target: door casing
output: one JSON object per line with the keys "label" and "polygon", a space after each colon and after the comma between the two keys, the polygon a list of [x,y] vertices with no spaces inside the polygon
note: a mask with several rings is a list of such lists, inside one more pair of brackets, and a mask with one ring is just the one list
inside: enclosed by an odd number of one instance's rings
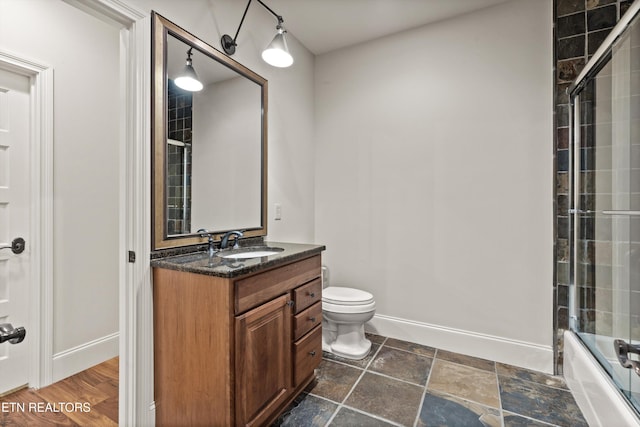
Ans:
{"label": "door casing", "polygon": [[50,66],[7,52],[0,51],[0,68],[29,77],[30,81],[29,95],[30,99],[30,136],[29,140],[30,160],[30,185],[29,205],[31,216],[29,227],[31,236],[30,249],[31,254],[29,294],[30,298],[28,315],[30,344],[28,381],[30,387],[41,387],[51,383],[53,354],[53,177],[53,70]]}

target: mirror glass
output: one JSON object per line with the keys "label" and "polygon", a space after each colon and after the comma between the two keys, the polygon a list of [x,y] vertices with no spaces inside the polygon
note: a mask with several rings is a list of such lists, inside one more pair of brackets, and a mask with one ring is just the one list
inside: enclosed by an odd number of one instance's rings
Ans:
{"label": "mirror glass", "polygon": [[[159,15],[154,14],[154,118],[154,250],[202,243],[198,230],[205,229],[214,233],[216,240],[228,230],[243,230],[246,237],[266,235],[266,95],[267,81]],[[183,73],[189,56],[203,90],[193,92],[182,89],[174,82]]]}

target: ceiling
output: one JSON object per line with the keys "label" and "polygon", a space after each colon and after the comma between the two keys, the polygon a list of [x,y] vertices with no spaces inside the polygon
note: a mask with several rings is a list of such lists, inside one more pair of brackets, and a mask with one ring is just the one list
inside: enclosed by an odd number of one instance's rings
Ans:
{"label": "ceiling", "polygon": [[284,18],[285,28],[312,52],[317,55],[370,40],[474,11],[511,0],[262,0],[270,7]]}

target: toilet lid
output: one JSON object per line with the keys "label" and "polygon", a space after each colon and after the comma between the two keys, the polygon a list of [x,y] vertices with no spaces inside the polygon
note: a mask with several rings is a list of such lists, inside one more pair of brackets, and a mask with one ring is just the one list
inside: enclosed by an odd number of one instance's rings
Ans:
{"label": "toilet lid", "polygon": [[338,305],[360,305],[372,302],[374,297],[371,293],[357,289],[342,287],[337,287],[331,286],[324,289],[322,293],[322,301]]}

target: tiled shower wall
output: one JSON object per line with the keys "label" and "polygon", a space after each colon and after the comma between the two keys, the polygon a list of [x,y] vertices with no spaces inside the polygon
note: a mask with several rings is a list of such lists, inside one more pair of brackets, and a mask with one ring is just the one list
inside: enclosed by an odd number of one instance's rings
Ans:
{"label": "tiled shower wall", "polygon": [[[191,173],[191,149],[169,144],[167,148],[168,159],[167,170],[168,187],[167,185],[168,198],[167,203],[169,208],[167,214],[168,221],[167,228],[168,234],[181,234],[190,232],[191,213],[189,208],[191,195],[190,177]],[[170,78],[168,84],[168,138],[191,145],[192,140],[192,108],[193,94],[177,87]],[[185,163],[187,172],[186,183],[184,175]],[[183,207],[185,194],[187,199],[187,204]]]}
{"label": "tiled shower wall", "polygon": [[608,34],[631,4],[633,0],[554,0],[556,81],[555,88],[555,119],[556,133],[555,137],[556,161],[555,181],[556,207],[556,234],[555,238],[556,268],[556,276],[554,286],[554,330],[556,342],[555,351],[555,365],[558,373],[562,373],[563,351],[562,335],[569,326],[568,298],[569,280],[569,225],[568,210],[570,205],[569,194],[569,100],[566,91],[569,85],[577,76]]}

